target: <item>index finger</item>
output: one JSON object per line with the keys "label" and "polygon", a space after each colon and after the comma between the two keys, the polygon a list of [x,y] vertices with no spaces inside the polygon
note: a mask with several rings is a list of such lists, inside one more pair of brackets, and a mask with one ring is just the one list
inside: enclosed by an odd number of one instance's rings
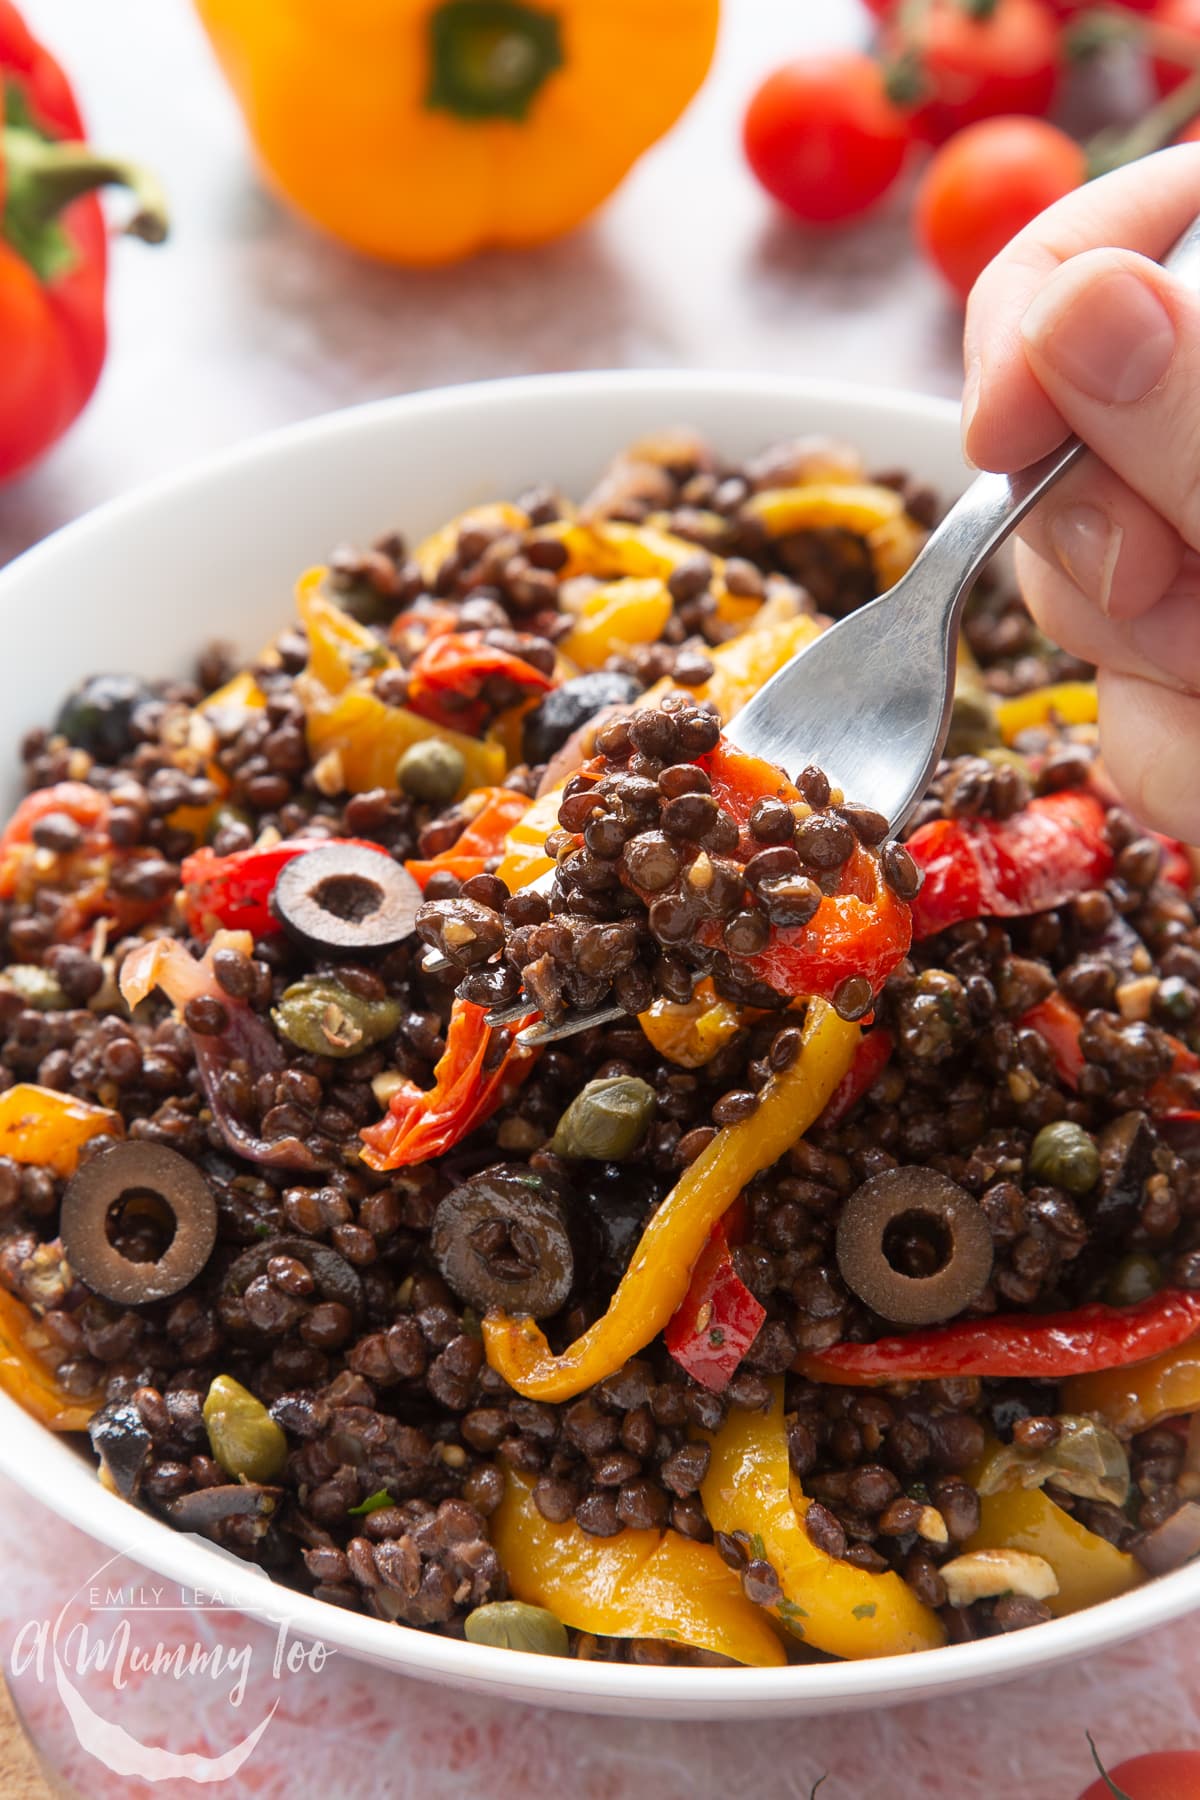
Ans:
{"label": "index finger", "polygon": [[969,297],[964,335],[964,450],[978,467],[1000,471],[1018,470],[1048,453],[1066,436],[1067,427],[1030,370],[1021,338],[1021,318],[1050,273],[1075,254],[1115,245],[1160,260],[1200,210],[1200,143],[1168,148],[1098,179],[1054,204],[1022,230],[983,271]]}

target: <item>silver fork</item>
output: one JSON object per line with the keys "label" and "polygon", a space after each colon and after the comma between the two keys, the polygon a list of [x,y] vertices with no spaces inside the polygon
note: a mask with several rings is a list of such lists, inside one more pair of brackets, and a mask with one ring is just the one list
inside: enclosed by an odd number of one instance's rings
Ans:
{"label": "silver fork", "polygon": [[[887,816],[893,832],[901,828],[924,793],[947,739],[954,689],[955,650],[963,602],[984,564],[1033,506],[1088,450],[1070,437],[1045,459],[1014,475],[978,474],[930,535],[909,569],[890,590],[828,629],[777,672],[725,728],[725,738],[738,749],[771,762],[793,777],[808,764],[820,767],[843,793]],[[551,1025],[542,1020],[518,1034],[524,1044],[543,1044],[625,1016],[620,1006],[585,1009]],[[1200,292],[1200,218],[1196,219],[1165,259],[1164,266],[1193,292]],[[530,1011],[528,997],[488,1011],[489,1024],[514,1023]],[[555,875],[551,869],[531,887],[548,896]]]}

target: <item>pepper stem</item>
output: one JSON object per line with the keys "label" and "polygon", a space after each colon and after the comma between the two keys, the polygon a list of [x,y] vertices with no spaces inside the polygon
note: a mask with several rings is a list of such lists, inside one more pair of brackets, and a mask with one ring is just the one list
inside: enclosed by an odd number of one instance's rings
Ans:
{"label": "pepper stem", "polygon": [[29,262],[43,280],[65,272],[73,260],[73,251],[57,224],[61,212],[73,201],[106,186],[122,186],[131,193],[135,208],[121,230],[151,245],[163,242],[168,231],[166,202],[156,177],[139,165],[101,153],[82,142],[53,140],[23,126],[7,126],[0,133],[0,154],[5,174],[5,203],[0,233]]}
{"label": "pepper stem", "polygon": [[1180,130],[1200,114],[1200,68],[1151,109],[1130,129],[1123,131],[1103,131],[1090,140],[1086,148],[1089,179],[1146,156],[1171,143]]}

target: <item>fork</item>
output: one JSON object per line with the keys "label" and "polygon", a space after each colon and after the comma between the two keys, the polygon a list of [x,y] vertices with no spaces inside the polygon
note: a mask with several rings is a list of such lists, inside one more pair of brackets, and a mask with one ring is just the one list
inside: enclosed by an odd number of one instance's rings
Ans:
{"label": "fork", "polygon": [[[964,601],[981,568],[1040,498],[1089,452],[1071,436],[1044,459],[1013,475],[979,473],[932,532],[908,570],[890,590],[835,624],[790,659],[726,725],[723,736],[734,748],[780,767],[790,776],[815,763],[834,785],[887,817],[893,834],[903,826],[923,794],[945,747],[953,701],[956,641]],[[524,1045],[544,1044],[624,1017],[624,1008],[610,1005],[584,1009],[552,1025],[541,1020],[517,1034]],[[1175,244],[1163,265],[1193,292],[1200,292],[1200,217]],[[527,995],[486,1014],[490,1026],[509,1025],[529,1014]],[[550,869],[530,889],[548,897],[556,873]],[[449,964],[441,957],[425,962],[427,971]]]}

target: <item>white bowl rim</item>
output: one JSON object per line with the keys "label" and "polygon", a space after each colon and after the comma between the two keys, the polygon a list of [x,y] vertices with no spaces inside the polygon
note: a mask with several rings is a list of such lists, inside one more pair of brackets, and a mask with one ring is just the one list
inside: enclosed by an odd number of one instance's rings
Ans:
{"label": "white bowl rim", "polygon": [[[1032,1673],[1120,1643],[1200,1607],[1200,1566],[1178,1570],[1101,1604],[1018,1633],[896,1657],[765,1669],[684,1669],[525,1656],[390,1624],[328,1604],[263,1576],[208,1544],[126,1504],[94,1482],[57,1487],[51,1469],[21,1449],[43,1443],[46,1429],[0,1392],[0,1470],[55,1514],[103,1544],[193,1589],[220,1594],[231,1607],[274,1625],[284,1618],[293,1632],[420,1679],[567,1709],[705,1718],[820,1712],[930,1698]],[[752,405],[757,392],[845,408],[848,412],[952,423],[958,410],[949,400],[899,389],[877,391],[842,382],[727,370],[598,370],[512,377],[406,394],[328,413],[256,436],[114,498],[51,535],[0,570],[0,606],[10,585],[73,549],[231,471],[253,479],[255,466],[320,443],[328,445],[391,418],[537,402],[556,392],[584,400],[618,391],[666,402],[734,398]]]}

